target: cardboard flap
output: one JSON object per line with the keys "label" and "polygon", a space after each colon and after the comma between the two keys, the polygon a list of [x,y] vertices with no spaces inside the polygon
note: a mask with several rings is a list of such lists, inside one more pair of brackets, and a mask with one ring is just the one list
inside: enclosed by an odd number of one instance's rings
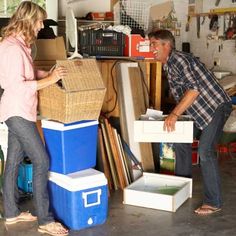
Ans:
{"label": "cardboard flap", "polygon": [[68,73],[66,77],[62,79],[62,84],[66,91],[72,92],[77,91],[92,90],[99,89],[103,89],[105,88],[101,74],[96,61],[95,59],[82,59],[78,60],[57,60],[57,65],[60,65],[66,67],[68,71]]}
{"label": "cardboard flap", "polygon": [[36,42],[36,48],[37,50],[35,60],[38,61],[38,60],[43,61],[58,60],[62,60],[67,58],[66,53],[66,51],[63,37],[58,37],[54,39],[37,39]]}

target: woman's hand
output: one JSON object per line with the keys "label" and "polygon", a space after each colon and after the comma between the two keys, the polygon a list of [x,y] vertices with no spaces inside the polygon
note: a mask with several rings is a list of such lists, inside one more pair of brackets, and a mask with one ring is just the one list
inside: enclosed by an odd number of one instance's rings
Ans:
{"label": "woman's hand", "polygon": [[68,72],[66,68],[62,66],[57,66],[54,70],[50,72],[49,77],[51,77],[51,79],[55,82],[59,81],[59,80],[64,78],[67,74]]}
{"label": "woman's hand", "polygon": [[55,68],[48,73],[48,76],[42,79],[37,81],[37,90],[39,90],[51,85],[55,83],[61,79],[62,79],[66,76],[68,72],[66,68],[62,66],[59,66]]}

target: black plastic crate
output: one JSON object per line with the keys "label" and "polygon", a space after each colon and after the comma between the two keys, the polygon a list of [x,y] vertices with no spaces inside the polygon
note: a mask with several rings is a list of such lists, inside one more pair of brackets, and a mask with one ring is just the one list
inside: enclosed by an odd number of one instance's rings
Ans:
{"label": "black plastic crate", "polygon": [[106,30],[101,29],[97,30],[84,30],[79,32],[79,43],[80,53],[84,55],[95,56],[123,56],[123,51],[125,40],[125,36],[123,33],[110,30]]}

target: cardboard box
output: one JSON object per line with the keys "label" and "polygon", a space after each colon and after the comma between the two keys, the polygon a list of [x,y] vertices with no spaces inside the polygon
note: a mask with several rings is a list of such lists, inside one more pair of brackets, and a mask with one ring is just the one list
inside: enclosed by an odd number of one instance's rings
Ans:
{"label": "cardboard box", "polygon": [[50,70],[54,65],[55,67],[56,62],[55,60],[47,61],[43,61],[44,60],[40,61],[34,61],[34,67],[39,70],[50,71]]}
{"label": "cardboard box", "polygon": [[142,177],[141,177],[130,185],[124,189],[124,196],[123,194],[124,199],[123,203],[125,204],[156,209],[175,212],[187,199],[192,197],[192,179],[188,178],[159,174],[148,173],[144,172]]}
{"label": "cardboard box", "polygon": [[66,175],[61,175],[56,173],[50,172],[49,177],[49,192],[51,207],[52,211],[57,219],[64,224],[70,229],[74,230],[78,230],[101,224],[105,222],[107,218],[108,208],[108,195],[107,180],[102,172],[92,169],[87,169],[87,170],[76,172],[72,174]]}
{"label": "cardboard box", "polygon": [[134,141],[139,142],[157,142],[178,143],[192,143],[193,141],[193,121],[189,119],[187,120],[178,120],[175,125],[175,131],[171,132],[164,131],[163,127],[164,123],[164,120],[165,116],[163,116],[161,120],[138,120],[134,121]]}
{"label": "cardboard box", "polygon": [[67,174],[85,169],[94,167],[96,163],[97,137],[98,121],[83,121],[65,125],[61,123],[52,121],[42,120],[42,125],[46,148],[48,152],[50,160],[50,171],[51,171],[63,174]]}
{"label": "cardboard box", "polygon": [[56,60],[64,60],[67,58],[64,40],[63,37],[57,37],[54,39],[37,39],[35,45],[35,54],[34,64],[37,69],[47,70],[51,70],[49,69],[56,64]]}
{"label": "cardboard box", "polygon": [[150,42],[149,40],[142,37],[141,35],[137,34],[131,34],[133,35],[126,36],[125,41],[124,55],[127,56],[131,57],[144,58],[154,58],[154,54],[150,51]]}
{"label": "cardboard box", "polygon": [[62,60],[67,58],[66,55],[66,51],[63,37],[57,37],[54,39],[37,39],[36,42],[37,53],[36,54],[35,61],[49,61],[54,60],[54,61],[58,60]]}
{"label": "cardboard box", "polygon": [[80,60],[76,60],[76,62],[72,60],[57,60],[57,65],[61,65],[67,68],[68,72],[67,76],[57,83],[49,86],[43,89],[39,90],[39,110],[41,117],[50,119],[65,123],[70,123],[79,121],[84,120],[97,120],[100,114],[102,107],[104,98],[106,91],[101,74],[100,70],[95,59],[82,59]]}
{"label": "cardboard box", "polygon": [[114,18],[113,12],[112,11],[110,12],[90,12],[89,14],[89,18],[92,18],[89,20],[100,21],[107,21],[111,20],[111,22]]}

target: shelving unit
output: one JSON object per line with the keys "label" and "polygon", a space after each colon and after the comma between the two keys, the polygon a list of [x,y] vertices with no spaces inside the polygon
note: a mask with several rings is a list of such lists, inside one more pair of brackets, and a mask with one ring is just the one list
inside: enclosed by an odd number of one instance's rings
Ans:
{"label": "shelving unit", "polygon": [[189,17],[196,17],[201,16],[199,17],[203,16],[201,17],[216,15],[220,16],[223,15],[236,15],[236,9],[234,10],[228,11],[224,11],[220,12],[214,11],[210,12],[202,13],[189,14]]}

